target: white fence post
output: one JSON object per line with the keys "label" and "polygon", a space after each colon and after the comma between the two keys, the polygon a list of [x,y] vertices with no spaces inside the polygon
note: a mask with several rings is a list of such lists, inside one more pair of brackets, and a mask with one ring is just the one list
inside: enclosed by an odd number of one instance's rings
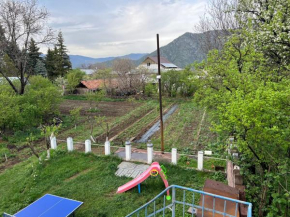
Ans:
{"label": "white fence post", "polygon": [[110,155],[110,141],[108,140],[108,136],[106,139],[105,146],[105,155]]}
{"label": "white fence post", "polygon": [[203,151],[198,151],[198,170],[203,170],[203,159],[204,155]]}
{"label": "white fence post", "polygon": [[91,152],[91,140],[86,140],[85,143],[85,153],[87,153]]}
{"label": "white fence post", "polygon": [[131,159],[131,145],[130,141],[126,141],[125,146],[126,160],[126,161],[130,161]]}
{"label": "white fence post", "polygon": [[177,149],[176,148],[172,148],[172,164],[177,165]]}
{"label": "white fence post", "polygon": [[69,152],[73,151],[73,138],[72,137],[68,137],[67,140],[67,148]]}
{"label": "white fence post", "polygon": [[54,136],[50,137],[51,147],[51,149],[57,149],[57,143],[56,138],[57,137]]}
{"label": "white fence post", "polygon": [[149,141],[147,145],[147,163],[150,164],[152,163],[153,159],[153,144]]}
{"label": "white fence post", "polygon": [[204,151],[204,155],[212,155],[212,151]]}

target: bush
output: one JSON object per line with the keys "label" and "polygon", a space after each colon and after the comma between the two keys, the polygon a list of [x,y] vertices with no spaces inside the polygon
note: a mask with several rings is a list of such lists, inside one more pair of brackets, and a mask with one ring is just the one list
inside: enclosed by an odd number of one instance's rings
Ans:
{"label": "bush", "polygon": [[56,86],[52,84],[49,80],[41,76],[32,76],[29,81],[29,86],[28,84],[26,88],[25,94],[21,95],[17,95],[10,90],[6,84],[1,84],[0,99],[1,102],[6,102],[0,104],[0,130],[2,131],[11,130],[15,131],[20,130],[30,130],[31,128],[39,126],[41,124],[45,123],[49,120],[54,116],[58,114],[58,107],[61,99],[61,95]]}
{"label": "bush", "polygon": [[167,96],[171,97],[175,97],[179,95],[183,97],[188,97],[193,96],[194,92],[197,90],[197,86],[194,81],[194,75],[190,68],[186,68],[185,70],[179,71],[172,70],[168,71],[163,75],[162,80],[162,90]]}
{"label": "bush", "polygon": [[155,95],[157,92],[156,88],[154,84],[146,84],[145,89],[145,94],[147,97],[151,97]]}
{"label": "bush", "polygon": [[73,69],[75,70],[70,70],[67,75],[67,89],[71,92],[73,92],[78,84],[80,83],[85,75],[85,72],[84,72],[79,69]]}

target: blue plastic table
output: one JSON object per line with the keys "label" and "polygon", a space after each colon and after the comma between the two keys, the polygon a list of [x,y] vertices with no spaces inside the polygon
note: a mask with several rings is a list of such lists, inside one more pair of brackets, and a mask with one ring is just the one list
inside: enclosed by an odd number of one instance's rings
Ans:
{"label": "blue plastic table", "polygon": [[66,217],[72,215],[76,209],[77,209],[84,203],[82,202],[73,200],[49,194],[45,195],[28,206],[15,214],[12,216],[19,217]]}

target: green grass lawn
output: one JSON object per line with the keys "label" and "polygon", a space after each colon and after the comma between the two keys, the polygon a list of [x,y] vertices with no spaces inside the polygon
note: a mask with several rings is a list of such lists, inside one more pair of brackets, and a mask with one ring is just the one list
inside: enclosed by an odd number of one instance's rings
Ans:
{"label": "green grass lawn", "polygon": [[[78,217],[103,216],[124,216],[147,202],[163,190],[164,186],[160,177],[155,178],[151,177],[142,184],[142,193],[138,195],[137,187],[123,194],[115,194],[117,188],[130,180],[130,178],[120,177],[114,175],[121,160],[114,157],[98,157],[91,154],[86,155],[81,153],[76,152],[68,153],[62,149],[52,153],[52,158],[48,161],[39,164],[35,157],[30,158],[25,161],[18,164],[0,174],[0,212],[14,213],[33,202],[44,194],[49,193],[85,202],[83,205],[76,213]],[[185,169],[179,167],[166,164],[169,184],[176,184],[201,190],[206,178],[213,178],[214,174]]]}

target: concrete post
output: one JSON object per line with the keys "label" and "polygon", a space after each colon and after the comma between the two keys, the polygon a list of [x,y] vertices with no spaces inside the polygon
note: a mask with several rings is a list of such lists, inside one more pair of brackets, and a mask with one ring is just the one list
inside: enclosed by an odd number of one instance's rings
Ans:
{"label": "concrete post", "polygon": [[131,159],[131,142],[130,141],[126,141],[125,146],[126,157],[126,161],[130,161]]}
{"label": "concrete post", "polygon": [[68,137],[67,140],[67,146],[68,152],[74,151],[73,150],[73,138],[72,137]]}
{"label": "concrete post", "polygon": [[203,170],[203,159],[204,155],[203,151],[198,151],[198,170]]}
{"label": "concrete post", "polygon": [[85,143],[85,153],[87,153],[91,152],[91,140],[86,140]]}
{"label": "concrete post", "polygon": [[205,151],[204,154],[207,155],[212,155],[212,151]]}
{"label": "concrete post", "polygon": [[106,139],[105,146],[105,155],[110,155],[110,141],[108,140],[108,136]]}
{"label": "concrete post", "polygon": [[148,140],[147,149],[147,163],[150,164],[152,163],[153,159],[153,145],[150,140],[149,142]]}
{"label": "concrete post", "polygon": [[176,148],[172,148],[172,164],[177,165],[177,149]]}
{"label": "concrete post", "polygon": [[56,138],[57,137],[54,136],[50,137],[51,147],[51,149],[57,149],[57,143]]}

